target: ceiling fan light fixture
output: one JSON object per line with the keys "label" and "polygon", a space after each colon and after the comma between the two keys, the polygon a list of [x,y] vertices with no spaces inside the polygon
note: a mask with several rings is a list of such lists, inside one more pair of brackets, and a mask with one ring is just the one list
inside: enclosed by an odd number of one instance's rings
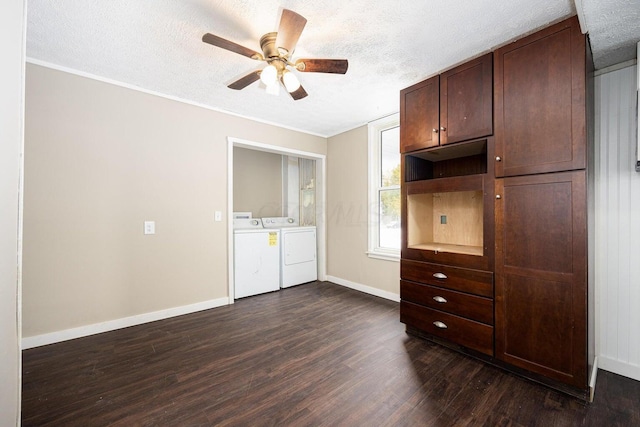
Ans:
{"label": "ceiling fan light fixture", "polygon": [[203,34],[202,41],[222,49],[259,61],[267,62],[263,69],[258,69],[227,85],[230,89],[241,90],[259,80],[266,86],[268,94],[279,94],[280,86],[284,86],[294,100],[300,100],[309,95],[301,85],[296,74],[302,72],[345,74],[348,67],[348,61],[344,59],[322,59],[314,58],[293,60],[292,56],[295,51],[296,45],[307,22],[306,18],[288,9],[282,9],[277,31],[264,34],[260,39],[260,45],[262,53],[258,52],[216,35],[209,33]]}
{"label": "ceiling fan light fixture", "polygon": [[290,93],[294,92],[300,88],[300,83],[295,74],[287,70],[285,70],[282,77],[284,85],[287,91]]}
{"label": "ceiling fan light fixture", "polygon": [[275,66],[271,65],[267,65],[262,71],[260,75],[260,79],[267,87],[274,86],[277,82],[278,72]]}

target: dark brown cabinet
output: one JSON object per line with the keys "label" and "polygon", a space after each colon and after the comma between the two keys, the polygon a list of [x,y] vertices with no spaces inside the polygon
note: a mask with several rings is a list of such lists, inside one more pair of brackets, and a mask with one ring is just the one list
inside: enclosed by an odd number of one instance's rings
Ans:
{"label": "dark brown cabinet", "polygon": [[574,388],[577,394],[587,394],[589,370],[593,361],[588,355],[593,333],[588,330],[588,296],[587,266],[588,224],[587,155],[590,145],[587,137],[593,123],[587,103],[591,102],[592,68],[585,36],[581,34],[577,18],[571,18],[500,49],[495,53],[496,123],[496,176],[505,177],[496,179],[496,292],[495,357],[511,365]]}
{"label": "dark brown cabinet", "polygon": [[587,383],[587,266],[586,262],[587,242],[585,171],[568,172],[507,178],[496,180],[496,190],[499,197],[496,201],[496,284],[495,292],[496,314],[495,331],[496,357],[510,364],[561,382],[584,389]]}
{"label": "dark brown cabinet", "polygon": [[401,321],[408,326],[489,356],[494,354],[494,330],[493,273],[410,260],[401,260],[401,267],[401,292],[401,304],[400,309]]}
{"label": "dark brown cabinet", "polygon": [[586,168],[586,136],[585,107],[586,103],[585,52],[585,38],[581,33],[577,19],[569,19],[497,50],[495,54],[495,111],[496,177],[511,176],[580,169]]}
{"label": "dark brown cabinet", "polygon": [[438,76],[433,77],[401,91],[400,98],[400,141],[402,153],[485,137],[493,134],[493,65],[491,53],[454,68]]}
{"label": "dark brown cabinet", "polygon": [[439,142],[439,76],[435,76],[425,81],[419,83],[402,91],[400,95],[400,151],[403,153],[438,146]]}
{"label": "dark brown cabinet", "polygon": [[[466,113],[471,110],[480,111],[486,97],[480,59],[471,68],[458,67],[401,92],[402,210],[401,300],[399,317],[407,326],[407,331],[449,346],[584,399],[589,399],[594,352],[588,297],[594,293],[588,278],[589,228],[589,199],[593,185],[588,159],[593,137],[593,68],[585,35],[581,34],[577,18],[573,17],[496,50],[494,64],[495,132],[479,123],[493,123]],[[438,125],[425,111],[437,111],[432,98],[437,98]]]}

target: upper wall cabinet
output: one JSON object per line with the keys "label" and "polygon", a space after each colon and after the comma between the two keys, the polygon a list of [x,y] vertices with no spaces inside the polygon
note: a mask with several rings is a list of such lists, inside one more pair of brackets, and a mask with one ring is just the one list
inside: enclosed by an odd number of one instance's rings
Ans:
{"label": "upper wall cabinet", "polygon": [[581,169],[585,168],[585,79],[585,38],[581,33],[577,19],[569,19],[495,51],[495,111],[496,177],[512,176]]}
{"label": "upper wall cabinet", "polygon": [[439,76],[436,76],[405,89],[400,92],[400,152],[403,153],[439,146]]}
{"label": "upper wall cabinet", "polygon": [[493,133],[493,81],[493,55],[491,53],[454,68],[444,73],[402,90],[400,94],[400,124],[401,152],[404,153],[488,136]]}

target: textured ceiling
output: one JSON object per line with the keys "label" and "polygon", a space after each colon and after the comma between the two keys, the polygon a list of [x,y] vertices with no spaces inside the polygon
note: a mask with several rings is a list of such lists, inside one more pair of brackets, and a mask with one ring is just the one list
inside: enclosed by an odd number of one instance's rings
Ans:
{"label": "textured ceiling", "polygon": [[578,7],[582,7],[584,14],[584,20],[583,24],[589,32],[592,50],[594,54],[594,62],[596,69],[600,69],[635,58],[637,50],[637,44],[640,40],[640,0],[583,0],[575,2]]}
{"label": "textured ceiling", "polygon": [[[366,0],[182,0],[28,0],[27,55],[30,61],[75,71],[240,115],[322,136],[331,136],[398,111],[399,90],[527,33],[577,13],[574,0],[428,0]],[[346,75],[297,73],[309,97],[293,101],[283,89],[278,97],[266,94],[264,86],[258,81],[242,91],[231,90],[225,85],[265,64],[201,42],[202,34],[209,32],[258,51],[260,35],[276,30],[282,8],[293,10],[308,19],[293,58],[307,57],[349,59],[349,69]],[[596,67],[600,68],[635,57],[635,43],[639,38],[639,0],[577,0],[585,16],[583,24],[590,32]]]}

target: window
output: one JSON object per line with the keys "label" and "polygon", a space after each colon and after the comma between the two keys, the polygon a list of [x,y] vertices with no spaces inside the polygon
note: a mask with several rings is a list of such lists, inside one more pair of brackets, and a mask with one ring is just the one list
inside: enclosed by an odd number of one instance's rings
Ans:
{"label": "window", "polygon": [[370,257],[394,260],[398,260],[400,255],[401,231],[400,209],[401,205],[400,180],[399,127],[399,115],[395,114],[369,123],[369,238],[368,254]]}

